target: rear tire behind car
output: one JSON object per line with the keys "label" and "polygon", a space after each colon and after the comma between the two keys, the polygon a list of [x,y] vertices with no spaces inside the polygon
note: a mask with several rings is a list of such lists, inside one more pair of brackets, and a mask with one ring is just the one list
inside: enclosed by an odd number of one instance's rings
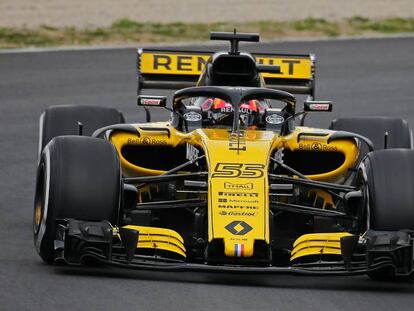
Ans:
{"label": "rear tire behind car", "polygon": [[97,106],[64,105],[60,106],[52,106],[46,109],[40,118],[39,147],[39,157],[46,144],[55,137],[63,135],[78,135],[79,131],[78,121],[82,123],[82,135],[87,136],[91,136],[96,129],[106,126],[125,122],[124,116],[117,109]]}
{"label": "rear tire behind car", "polygon": [[374,144],[375,150],[384,149],[385,136],[385,132],[388,132],[387,143],[387,149],[396,148],[403,148],[412,149],[412,135],[410,127],[406,121],[398,118],[384,117],[352,117],[348,118],[340,118],[336,119],[331,122],[330,129],[338,131],[347,131],[356,133],[364,136],[370,139]]}
{"label": "rear tire behind car", "polygon": [[[412,135],[411,128],[405,120],[397,118],[385,117],[350,117],[348,118],[340,118],[336,119],[331,122],[330,129],[338,131],[344,131],[356,133],[366,137],[372,141],[374,145],[374,150],[381,150],[385,148],[385,133],[388,133],[387,140],[387,149],[400,148],[412,149]],[[360,152],[357,163],[361,161],[369,151],[367,146],[363,142],[360,146]],[[356,180],[356,174],[351,172],[344,183],[349,184],[355,184]]]}
{"label": "rear tire behind car", "polygon": [[102,139],[80,136],[61,136],[53,139],[46,145],[42,153],[38,168],[35,198],[34,215],[34,241],[40,257],[47,263],[54,263],[55,253],[54,242],[56,237],[57,219],[72,218],[80,220],[97,221],[107,220],[113,225],[118,225],[121,191],[121,172],[119,160],[115,147],[110,143]]}
{"label": "rear tire behind car", "polygon": [[[361,171],[364,177],[365,204],[368,211],[367,222],[370,230],[379,231],[398,231],[408,229],[414,231],[414,150],[406,149],[390,149],[386,150],[381,150],[368,153],[361,165]],[[398,280],[394,275],[394,271],[388,269],[369,273],[370,277],[377,280]]]}

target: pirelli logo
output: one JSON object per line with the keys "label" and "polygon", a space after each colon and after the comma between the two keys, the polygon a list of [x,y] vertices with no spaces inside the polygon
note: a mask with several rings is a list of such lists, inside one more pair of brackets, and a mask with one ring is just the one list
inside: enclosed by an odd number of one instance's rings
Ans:
{"label": "pirelli logo", "polygon": [[[143,74],[160,74],[183,75],[199,75],[202,71],[204,67],[211,55],[207,53],[203,54],[190,53],[186,52],[181,53],[171,53],[148,51],[143,51],[140,55],[140,72]],[[278,65],[281,69],[281,74],[276,74],[264,73],[263,77],[268,78],[306,79],[307,80],[312,78],[312,63],[310,58],[295,56],[267,56],[255,55],[258,64],[271,65]]]}
{"label": "pirelli logo", "polygon": [[237,197],[258,197],[259,195],[259,193],[249,193],[231,192],[218,192],[219,197],[220,196]]}

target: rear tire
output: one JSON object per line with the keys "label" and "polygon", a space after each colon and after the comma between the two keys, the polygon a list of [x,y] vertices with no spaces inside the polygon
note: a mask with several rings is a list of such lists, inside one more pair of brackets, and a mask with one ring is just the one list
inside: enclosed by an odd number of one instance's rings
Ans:
{"label": "rear tire", "polygon": [[123,115],[117,109],[104,107],[94,106],[64,105],[60,106],[52,106],[46,109],[45,112],[41,115],[39,125],[39,157],[46,144],[55,137],[63,135],[78,135],[78,122],[81,122],[83,126],[82,135],[87,136],[91,136],[96,129],[106,126],[125,122]]}
{"label": "rear tire", "polygon": [[57,220],[67,218],[92,221],[108,220],[113,225],[118,225],[121,191],[121,173],[119,160],[115,147],[107,141],[95,138],[79,136],[61,136],[53,139],[47,144],[42,153],[38,168],[34,212],[34,240],[36,248],[41,258],[47,263],[53,263],[55,258],[54,242],[56,237]]}
{"label": "rear tire", "polygon": [[[413,189],[414,181],[414,150],[406,149],[388,149],[368,153],[361,166],[361,171],[363,174],[365,182],[365,199],[368,212],[367,221],[370,230],[381,231],[398,231],[406,229],[414,230],[414,193]],[[394,275],[393,269],[387,269],[368,273],[371,278],[377,280],[389,281],[396,280],[400,281],[405,279]]]}
{"label": "rear tire", "polygon": [[[387,141],[387,149],[400,148],[412,149],[412,133],[411,129],[406,121],[398,118],[382,117],[352,117],[348,118],[340,118],[336,119],[331,122],[330,129],[338,131],[346,131],[355,133],[366,137],[373,142],[375,150],[382,150],[385,146],[385,132],[388,132]],[[369,151],[367,146],[365,144],[361,144],[359,157],[357,163],[361,161]],[[355,184],[357,176],[351,172],[344,184]]]}
{"label": "rear tire", "polygon": [[412,133],[408,123],[404,120],[398,118],[384,117],[353,117],[349,118],[340,118],[336,119],[331,122],[330,129],[338,131],[347,131],[356,133],[364,136],[370,139],[374,144],[376,150],[384,149],[384,138],[385,132],[388,132],[387,145],[387,149],[396,148],[403,148],[412,149]]}

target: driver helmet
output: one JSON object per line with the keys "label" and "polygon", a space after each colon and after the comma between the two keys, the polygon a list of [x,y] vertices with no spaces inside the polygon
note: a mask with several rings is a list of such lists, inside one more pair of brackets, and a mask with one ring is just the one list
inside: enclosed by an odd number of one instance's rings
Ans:
{"label": "driver helmet", "polygon": [[[233,122],[233,113],[234,109],[230,103],[218,98],[213,98],[215,99],[211,99],[211,103],[210,108],[211,117],[215,125],[222,125],[231,126]],[[210,100],[209,98],[207,101]]]}
{"label": "driver helmet", "polygon": [[[201,107],[203,111],[209,111],[212,119],[215,125],[220,125],[231,126],[233,123],[234,110],[231,104],[222,99],[216,98],[208,98],[202,103]],[[245,128],[253,128],[257,127],[259,121],[260,113],[263,110],[259,101],[257,100],[251,100],[241,103],[240,108],[240,119]]]}
{"label": "driver helmet", "polygon": [[241,103],[240,108],[240,119],[242,123],[245,127],[250,129],[257,128],[260,118],[260,104],[258,100],[250,100],[245,102]]}

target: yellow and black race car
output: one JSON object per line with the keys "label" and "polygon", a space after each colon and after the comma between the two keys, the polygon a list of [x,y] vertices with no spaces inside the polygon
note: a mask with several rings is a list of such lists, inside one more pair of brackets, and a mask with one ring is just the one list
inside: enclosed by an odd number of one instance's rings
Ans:
{"label": "yellow and black race car", "polygon": [[[138,49],[138,105],[145,107],[147,123],[127,124],[119,110],[93,106],[54,106],[47,109],[40,118],[39,155],[33,229],[36,249],[44,262],[74,265],[98,263],[127,268],[168,271],[218,271],[248,273],[291,273],[315,275],[347,275],[366,274],[377,279],[409,279],[413,277],[414,181],[414,158],[411,130],[404,120],[392,118],[341,118],[333,121],[329,130],[304,127],[304,118],[307,113],[332,111],[331,102],[314,100],[315,78],[315,59],[312,55],[252,54],[238,51],[239,41],[259,41],[258,34],[233,33],[211,33],[211,39],[230,41],[230,51],[217,53]],[[171,121],[151,122],[150,107],[160,107],[171,111]],[[144,89],[175,89],[171,105],[165,96],[141,95]],[[302,107],[297,108],[295,93],[309,95]]]}

